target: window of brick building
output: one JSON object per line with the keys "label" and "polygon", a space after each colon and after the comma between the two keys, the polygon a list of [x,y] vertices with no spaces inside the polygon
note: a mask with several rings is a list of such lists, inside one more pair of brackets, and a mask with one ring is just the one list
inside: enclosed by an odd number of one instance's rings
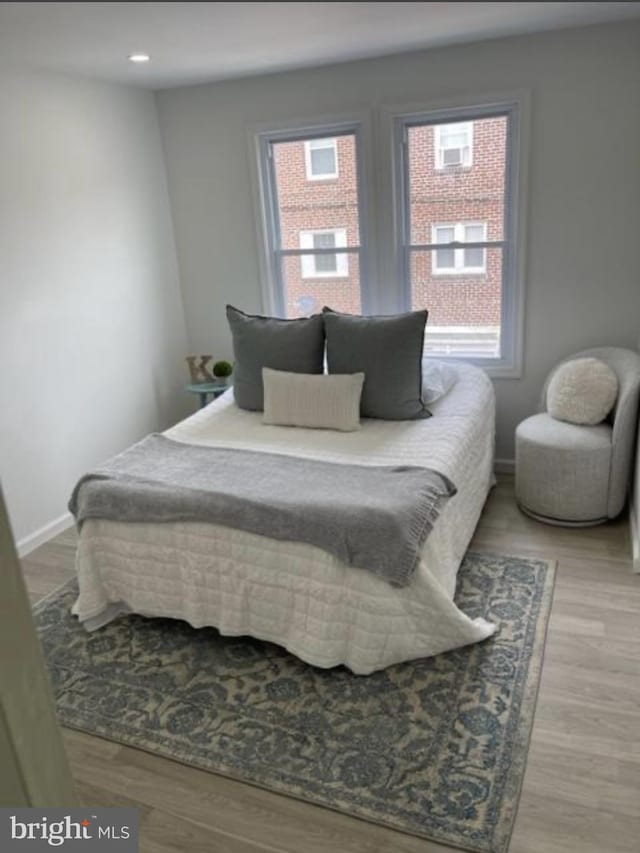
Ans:
{"label": "window of brick building", "polygon": [[[481,247],[468,246],[464,248],[438,248],[432,253],[433,271],[436,275],[486,274],[486,250]],[[433,244],[466,243],[483,243],[486,239],[487,226],[486,222],[467,223],[436,224],[432,226],[432,240]]]}
{"label": "window of brick building", "polygon": [[301,272],[303,278],[310,278],[345,277],[349,275],[348,254],[336,254],[329,251],[333,249],[347,246],[347,229],[329,229],[317,231],[300,231],[300,248],[320,250],[320,253],[301,256]]}
{"label": "window of brick building", "polygon": [[305,162],[306,176],[308,180],[319,180],[334,179],[338,177],[338,159],[337,142],[335,138],[322,138],[304,141],[305,153]]}
{"label": "window of brick building", "polygon": [[473,122],[459,122],[455,123],[435,125],[435,141],[434,148],[436,169],[445,169],[458,166],[471,167],[473,160]]}

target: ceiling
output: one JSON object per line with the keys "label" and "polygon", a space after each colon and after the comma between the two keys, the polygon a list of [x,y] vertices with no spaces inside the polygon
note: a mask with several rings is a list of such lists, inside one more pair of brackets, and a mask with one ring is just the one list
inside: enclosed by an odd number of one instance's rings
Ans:
{"label": "ceiling", "polygon": [[[0,67],[15,66],[80,74],[110,81],[156,89],[313,66],[422,48],[634,17],[640,17],[640,3],[632,2],[449,2],[441,3],[419,2],[194,2],[74,2],[70,3],[4,2],[0,4]],[[140,51],[151,54],[151,62],[138,66],[126,61],[129,54]]]}

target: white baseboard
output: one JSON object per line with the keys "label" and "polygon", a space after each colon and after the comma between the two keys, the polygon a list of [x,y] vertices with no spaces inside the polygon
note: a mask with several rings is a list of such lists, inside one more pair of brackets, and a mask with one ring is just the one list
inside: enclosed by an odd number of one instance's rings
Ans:
{"label": "white baseboard", "polygon": [[500,474],[513,474],[515,471],[515,459],[494,459],[494,469],[495,473]]}
{"label": "white baseboard", "polygon": [[18,556],[22,558],[50,539],[72,526],[74,522],[72,515],[68,512],[63,515],[46,524],[37,530],[18,541],[16,545]]}
{"label": "white baseboard", "polygon": [[640,573],[640,532],[638,522],[638,512],[640,511],[640,507],[635,507],[633,503],[630,503],[630,528],[632,548],[632,571],[635,573]]}

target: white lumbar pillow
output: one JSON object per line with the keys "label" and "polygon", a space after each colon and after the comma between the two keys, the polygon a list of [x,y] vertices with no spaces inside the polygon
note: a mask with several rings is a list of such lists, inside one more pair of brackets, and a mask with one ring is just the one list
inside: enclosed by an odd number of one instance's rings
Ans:
{"label": "white lumbar pillow", "polygon": [[554,373],[550,381],[547,392],[547,412],[554,418],[576,424],[593,425],[603,422],[614,406],[618,392],[618,380],[614,371],[601,360],[591,357],[583,357],[564,363]]}
{"label": "white lumbar pillow", "polygon": [[263,424],[354,431],[360,428],[360,403],[365,376],[363,372],[352,374],[303,374],[262,368],[264,395],[264,407]]}

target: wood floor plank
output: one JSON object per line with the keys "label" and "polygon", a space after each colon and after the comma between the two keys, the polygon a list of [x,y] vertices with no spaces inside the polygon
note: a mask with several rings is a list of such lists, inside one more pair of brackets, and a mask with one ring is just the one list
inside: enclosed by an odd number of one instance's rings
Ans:
{"label": "wood floor plank", "polygon": [[594,810],[588,805],[578,805],[570,803],[554,794],[546,794],[536,789],[524,788],[509,853],[589,853],[637,853],[640,834],[640,820]]}
{"label": "wood floor plank", "polygon": [[[502,477],[490,496],[471,546],[474,550],[558,560],[558,570],[535,721],[521,799],[509,853],[638,853],[640,834],[640,576],[631,573],[630,541],[626,518],[590,529],[563,529],[540,524],[520,513],[513,496],[513,477]],[[445,847],[127,747],[75,731],[65,730],[65,743],[82,802],[92,805],[134,804],[141,809],[143,853],[357,853],[445,853]],[[42,597],[72,575],[76,533],[71,528],[23,559],[24,575],[33,598]]]}
{"label": "wood floor plank", "polygon": [[[600,811],[605,819],[609,815],[625,816],[640,819],[640,801],[635,790],[619,781],[621,760],[617,759],[606,761],[563,747],[553,747],[538,741],[531,746],[531,761],[527,770],[527,785],[534,790],[545,790],[552,792],[559,801],[576,806],[587,806],[594,812]],[[566,774],[567,761],[574,771],[570,780]],[[625,763],[640,770],[640,764]],[[628,773],[624,779],[636,778]]]}
{"label": "wood floor plank", "polygon": [[587,702],[592,709],[608,710],[612,703],[618,711],[630,713],[635,716],[640,705],[640,679],[623,679],[618,672],[612,672],[608,670],[588,668],[577,666],[573,663],[564,664],[554,658],[553,665],[549,664],[544,674],[544,691],[545,701],[553,701],[554,696],[581,703]]}

